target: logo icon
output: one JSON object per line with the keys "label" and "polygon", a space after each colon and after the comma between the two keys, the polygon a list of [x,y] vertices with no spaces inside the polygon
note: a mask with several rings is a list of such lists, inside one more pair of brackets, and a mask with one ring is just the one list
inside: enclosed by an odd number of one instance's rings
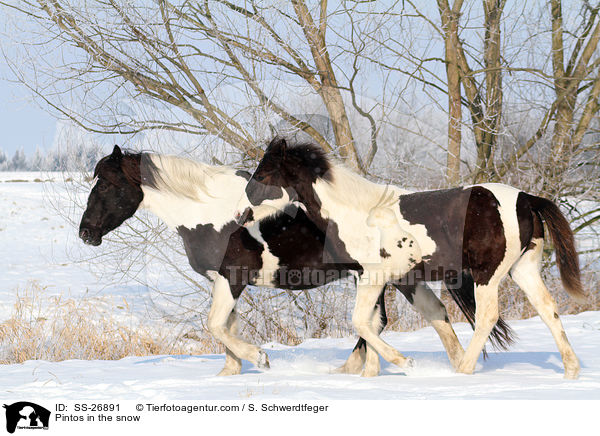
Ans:
{"label": "logo icon", "polygon": [[17,428],[22,429],[48,429],[50,416],[50,411],[43,407],[31,402],[17,402],[13,404],[3,406],[6,410],[6,428],[9,433],[14,433]]}

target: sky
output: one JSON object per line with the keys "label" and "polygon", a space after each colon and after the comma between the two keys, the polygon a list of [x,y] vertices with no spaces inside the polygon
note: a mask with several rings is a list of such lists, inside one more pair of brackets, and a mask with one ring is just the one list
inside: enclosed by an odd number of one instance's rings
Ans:
{"label": "sky", "polygon": [[[34,100],[31,92],[23,85],[15,81],[13,75],[4,58],[0,52],[0,147],[10,158],[16,150],[22,148],[27,155],[32,155],[38,147],[48,150],[53,146],[53,140],[56,128],[56,118],[46,111]],[[0,14],[0,49],[6,41],[7,23],[8,17],[4,14]]]}
{"label": "sky", "polygon": [[[0,53],[0,147],[8,156],[12,156],[16,150],[22,148],[29,155],[33,154],[37,147],[47,150],[53,146],[57,122],[56,118],[44,109],[42,102],[35,101],[30,91],[23,85],[13,80],[11,72]],[[4,33],[10,28],[4,26],[8,19],[0,13],[0,49],[2,46]],[[509,0],[506,9],[507,13],[511,11],[511,6],[514,2]],[[480,4],[476,2],[472,4]],[[476,14],[477,11],[471,13]]]}
{"label": "sky", "polygon": [[0,149],[4,151],[7,156],[12,156],[16,150],[22,148],[28,156],[33,154],[37,147],[47,149],[51,148],[56,127],[56,118],[43,109],[33,98],[30,91],[23,85],[10,80],[10,71],[1,58],[0,61]]}

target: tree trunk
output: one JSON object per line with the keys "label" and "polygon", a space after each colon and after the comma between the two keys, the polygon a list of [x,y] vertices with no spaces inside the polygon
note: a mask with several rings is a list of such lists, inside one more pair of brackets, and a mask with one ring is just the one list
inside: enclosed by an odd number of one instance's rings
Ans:
{"label": "tree trunk", "polygon": [[341,93],[335,76],[325,40],[324,27],[326,13],[321,10],[320,27],[315,23],[306,4],[303,0],[292,0],[296,14],[301,25],[307,41],[320,78],[320,87],[316,89],[326,107],[332,126],[339,154],[343,157],[348,164],[359,171],[363,171],[354,142],[352,132]]}
{"label": "tree trunk", "polygon": [[485,79],[486,85],[485,114],[480,127],[482,131],[479,139],[476,143],[477,149],[477,169],[475,181],[479,182],[487,179],[488,171],[493,165],[493,155],[497,145],[503,107],[501,56],[500,24],[505,0],[484,0],[485,27],[484,50]]}
{"label": "tree trunk", "polygon": [[456,0],[451,11],[447,0],[438,0],[438,5],[444,31],[445,47],[445,55],[448,86],[448,138],[447,161],[447,181],[449,185],[454,186],[458,185],[460,180],[460,160],[462,111],[461,100],[461,85],[458,54],[458,23],[460,15],[460,10],[462,6],[462,0]]}

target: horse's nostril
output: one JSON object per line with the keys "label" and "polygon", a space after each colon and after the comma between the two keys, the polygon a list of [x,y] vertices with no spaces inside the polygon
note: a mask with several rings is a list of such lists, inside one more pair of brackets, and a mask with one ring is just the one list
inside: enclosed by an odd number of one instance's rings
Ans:
{"label": "horse's nostril", "polygon": [[80,232],[80,238],[86,240],[84,239],[89,239],[90,235],[90,231],[87,229],[82,229]]}

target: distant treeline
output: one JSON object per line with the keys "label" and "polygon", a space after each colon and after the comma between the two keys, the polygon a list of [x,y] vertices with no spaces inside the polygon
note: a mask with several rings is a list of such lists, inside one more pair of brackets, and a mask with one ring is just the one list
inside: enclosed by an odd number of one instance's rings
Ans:
{"label": "distant treeline", "polygon": [[33,155],[27,156],[23,149],[16,150],[12,157],[7,156],[4,151],[0,148],[0,171],[63,171],[92,170],[97,162],[105,153],[98,149],[83,145],[76,147],[70,147],[67,149],[52,149],[46,152],[38,148]]}

